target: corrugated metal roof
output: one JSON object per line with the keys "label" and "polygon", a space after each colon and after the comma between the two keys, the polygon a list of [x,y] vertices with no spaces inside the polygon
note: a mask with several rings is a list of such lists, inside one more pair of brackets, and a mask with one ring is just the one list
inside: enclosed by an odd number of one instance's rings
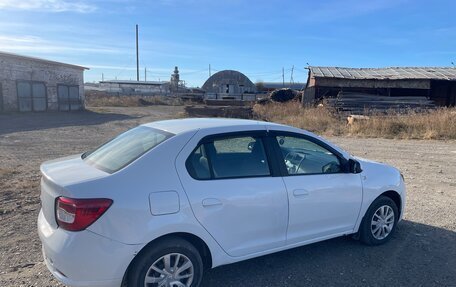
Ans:
{"label": "corrugated metal roof", "polygon": [[313,77],[337,78],[344,79],[369,79],[392,80],[417,79],[449,80],[456,80],[456,68],[448,67],[398,67],[376,68],[356,68],[334,67],[326,67],[310,66],[309,69]]}
{"label": "corrugated metal roof", "polygon": [[0,51],[0,57],[6,57],[20,59],[42,62],[49,64],[65,66],[78,69],[89,70],[89,68],[77,65],[76,65],[65,63],[50,60],[34,57],[26,56],[12,53],[4,52]]}

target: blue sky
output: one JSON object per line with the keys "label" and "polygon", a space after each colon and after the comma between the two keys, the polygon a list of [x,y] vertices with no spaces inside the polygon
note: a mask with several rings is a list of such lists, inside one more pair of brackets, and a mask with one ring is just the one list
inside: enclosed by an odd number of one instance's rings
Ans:
{"label": "blue sky", "polygon": [[148,80],[168,80],[175,65],[179,66],[182,79],[192,86],[201,86],[208,77],[208,65],[211,64],[212,72],[227,69],[234,69],[243,72],[253,81],[281,81],[281,71],[284,66],[286,82],[291,76],[291,69],[294,65],[294,81],[305,81],[307,74],[306,65],[363,67],[406,66],[451,66],[451,62],[456,62],[456,1],[384,0],[277,1],[205,0],[161,0],[139,1],[113,0],[0,0],[0,50],[40,57],[82,65],[91,68],[85,74],[86,81],[99,81],[103,72],[105,79],[135,79],[135,23],[140,25],[140,54],[141,80],[144,76],[144,67],[148,69]]}

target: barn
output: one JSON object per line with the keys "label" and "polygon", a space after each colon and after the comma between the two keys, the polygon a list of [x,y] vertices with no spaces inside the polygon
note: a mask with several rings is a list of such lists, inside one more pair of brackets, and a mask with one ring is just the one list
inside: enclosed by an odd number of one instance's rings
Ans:
{"label": "barn", "polygon": [[69,111],[84,109],[84,86],[83,73],[87,68],[80,66],[32,57],[3,52],[0,52],[0,112],[17,111],[25,112],[60,111]]}
{"label": "barn", "polygon": [[[179,71],[176,65],[173,72],[171,75],[170,81],[144,81],[118,80],[100,81],[98,87],[94,90],[99,90],[104,91],[110,94],[121,95],[168,95],[172,93],[187,92],[188,90],[185,86],[185,81],[181,80],[180,79]],[[93,89],[92,87],[88,89]]]}
{"label": "barn", "polygon": [[456,102],[456,68],[446,67],[400,67],[378,68],[353,68],[309,66],[308,79],[305,91],[304,102],[309,103],[317,102],[325,98],[334,98],[343,93],[355,93],[363,95],[376,95],[386,97],[400,97],[405,100],[420,97],[425,97],[430,100],[438,106],[455,106]]}
{"label": "barn", "polygon": [[100,89],[107,92],[111,94],[124,95],[143,95],[168,94],[170,91],[170,82],[164,81],[146,81],[112,80],[107,81],[101,81],[99,84]]}

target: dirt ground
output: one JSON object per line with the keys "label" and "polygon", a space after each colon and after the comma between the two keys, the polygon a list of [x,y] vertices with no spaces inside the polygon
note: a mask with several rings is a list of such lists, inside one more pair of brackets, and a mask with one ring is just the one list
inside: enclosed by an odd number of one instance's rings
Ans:
{"label": "dirt ground", "polygon": [[[329,139],[356,155],[388,163],[402,169],[408,186],[407,204],[404,221],[398,225],[398,229],[392,240],[383,246],[367,247],[349,238],[338,238],[234,264],[216,268],[208,272],[204,278],[203,286],[456,286],[456,141],[425,141],[343,138],[338,137]],[[39,165],[44,161],[71,154],[79,153],[93,148],[113,136],[140,123],[179,116],[183,111],[182,107],[154,106],[133,108],[100,108],[78,113],[14,114],[0,114],[0,286],[61,286],[50,274],[42,261],[40,243],[36,230],[36,221],[39,210]]]}

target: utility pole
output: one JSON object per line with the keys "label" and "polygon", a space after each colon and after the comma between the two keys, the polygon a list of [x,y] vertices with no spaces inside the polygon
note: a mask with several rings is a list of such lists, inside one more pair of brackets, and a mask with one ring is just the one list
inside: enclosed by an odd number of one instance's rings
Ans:
{"label": "utility pole", "polygon": [[293,76],[294,68],[294,64],[292,67],[290,81],[290,86],[294,81]]}
{"label": "utility pole", "polygon": [[209,77],[211,77],[211,65],[209,63]]}
{"label": "utility pole", "polygon": [[104,81],[104,73],[102,73],[102,81]]}
{"label": "utility pole", "polygon": [[282,66],[282,77],[283,89],[285,85],[284,84],[284,69]]}
{"label": "utility pole", "polygon": [[137,74],[137,81],[139,81],[139,55],[138,38],[138,26],[136,23],[136,58]]}
{"label": "utility pole", "polygon": [[147,81],[147,67],[145,67],[144,70],[144,81]]}

